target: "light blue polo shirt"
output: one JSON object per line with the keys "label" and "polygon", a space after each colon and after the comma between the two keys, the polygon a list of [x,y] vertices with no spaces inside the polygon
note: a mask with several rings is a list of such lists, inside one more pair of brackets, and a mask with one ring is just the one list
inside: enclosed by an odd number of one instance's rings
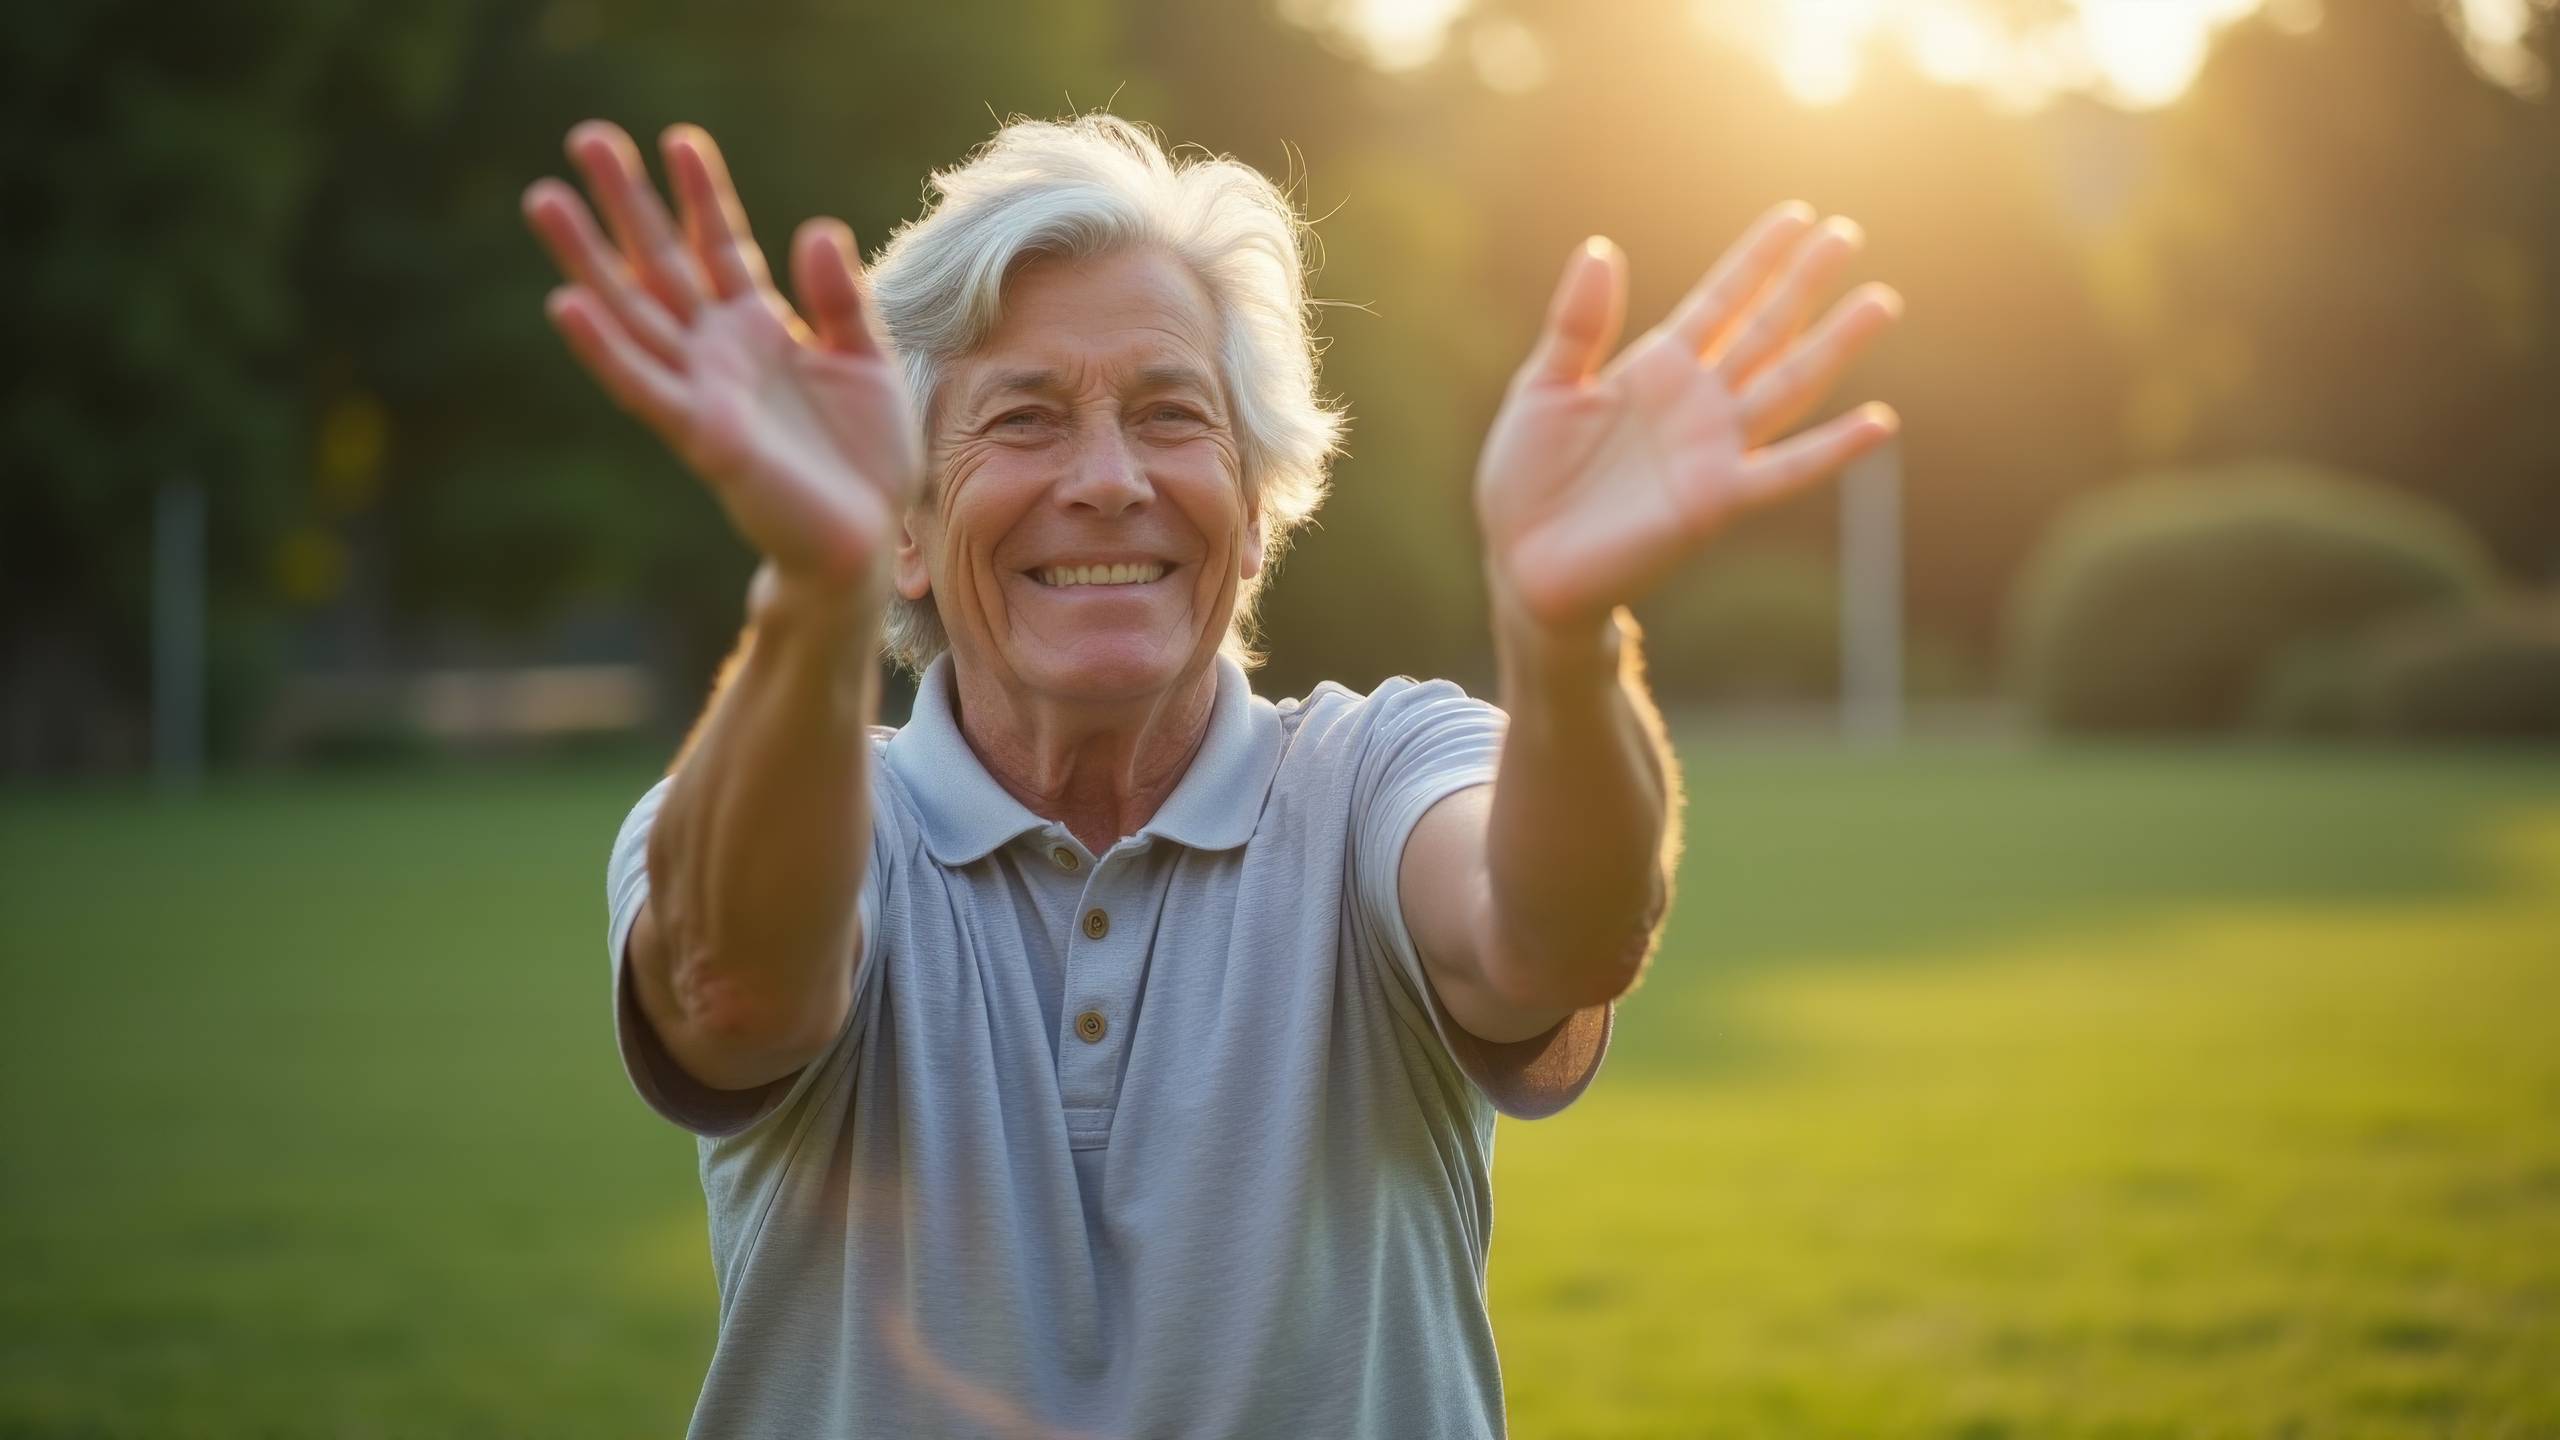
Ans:
{"label": "light blue polo shirt", "polygon": [[948,656],[927,670],[909,725],[875,730],[873,861],[859,893],[863,940],[851,1017],[829,1053],[799,1073],[755,1092],[708,1092],[674,1066],[638,1011],[620,959],[647,890],[646,839],[666,782],[640,799],[614,845],[607,878],[619,1048],[629,1079],[654,1110],[697,1135],[720,1304],[718,1342],[692,1424],[693,1436],[1314,1437],[1476,1440],[1504,1433],[1503,1389],[1485,1301],[1495,1117],[1553,1114],[1587,1088],[1607,1047],[1614,1007],[1594,1006],[1532,1041],[1489,1046],[1456,1027],[1431,993],[1398,903],[1398,861],[1414,825],[1438,799],[1493,779],[1505,716],[1446,681],[1391,680],[1366,697],[1327,683],[1302,702],[1260,699],[1236,663],[1221,656],[1212,721],[1191,766],[1153,820],[1097,857],[990,777],[957,728]]}

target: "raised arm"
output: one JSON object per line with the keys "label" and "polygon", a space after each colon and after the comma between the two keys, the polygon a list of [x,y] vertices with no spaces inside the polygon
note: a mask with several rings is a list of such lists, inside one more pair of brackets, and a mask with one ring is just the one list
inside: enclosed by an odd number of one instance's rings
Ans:
{"label": "raised arm", "polygon": [[791,249],[798,312],[777,292],[715,145],[692,126],[668,130],[662,147],[682,225],[662,205],[632,140],[615,125],[591,121],[570,132],[567,150],[606,215],[610,241],[573,186],[547,177],[526,190],[525,215],[568,279],[547,304],[554,327],[610,396],[658,435],[714,493],[738,534],[764,557],[748,602],[749,635],[687,745],[649,837],[650,896],[631,932],[627,957],[640,1009],[671,1055],[693,1078],[714,1089],[747,1089],[791,1074],[820,1055],[846,1022],[860,942],[857,904],[870,833],[868,728],[877,711],[875,647],[887,592],[888,559],[922,472],[922,441],[900,370],[869,308],[850,229],[825,218],[802,225]]}
{"label": "raised arm", "polygon": [[1792,204],[1771,211],[1731,249],[1671,316],[1611,360],[1625,311],[1625,257],[1606,241],[1593,240],[1569,261],[1537,348],[1515,379],[1483,453],[1476,487],[1499,662],[1500,702],[1511,718],[1494,785],[1452,795],[1420,822],[1401,862],[1401,898],[1434,985],[1454,1019],[1481,1038],[1499,1041],[1535,1036],[1571,1011],[1622,995],[1640,976],[1668,906],[1680,826],[1679,774],[1643,678],[1634,623],[1623,608],[1649,593],[1741,512],[1820,480],[1889,437],[1899,422],[1884,405],[1867,405],[1785,439],[1851,360],[1901,312],[1900,296],[1881,284],[1860,287],[1800,336],[1811,305],[1858,247],[1857,227]]}

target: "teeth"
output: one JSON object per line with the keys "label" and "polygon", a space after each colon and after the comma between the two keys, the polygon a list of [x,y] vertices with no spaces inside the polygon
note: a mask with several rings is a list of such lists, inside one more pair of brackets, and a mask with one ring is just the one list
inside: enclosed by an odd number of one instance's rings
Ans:
{"label": "teeth", "polygon": [[1083,585],[1119,585],[1152,583],[1163,575],[1165,567],[1159,563],[1127,564],[1047,567],[1039,573],[1043,583],[1055,587]]}

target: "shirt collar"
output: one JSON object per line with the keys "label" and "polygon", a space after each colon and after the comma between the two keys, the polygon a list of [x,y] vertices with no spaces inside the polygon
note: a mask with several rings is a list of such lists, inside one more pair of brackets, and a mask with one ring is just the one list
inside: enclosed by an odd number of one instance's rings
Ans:
{"label": "shirt collar", "polygon": [[[927,848],[938,863],[955,866],[972,863],[1023,834],[1054,823],[1030,811],[990,775],[959,727],[953,703],[952,658],[947,651],[928,666],[920,681],[909,720],[888,741],[885,759],[904,783],[918,811]],[[1222,653],[1215,658],[1217,681],[1207,732],[1180,782],[1138,834],[1205,850],[1224,850],[1245,844],[1254,833],[1277,766],[1283,738],[1278,708],[1252,693],[1248,677],[1236,661]]]}

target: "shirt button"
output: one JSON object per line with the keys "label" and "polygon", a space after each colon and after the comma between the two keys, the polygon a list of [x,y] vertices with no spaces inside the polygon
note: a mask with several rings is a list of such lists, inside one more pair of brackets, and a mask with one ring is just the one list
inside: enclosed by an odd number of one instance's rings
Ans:
{"label": "shirt button", "polygon": [[1109,919],[1104,909],[1096,908],[1087,912],[1083,920],[1083,932],[1090,939],[1098,941],[1106,937],[1109,930]]}
{"label": "shirt button", "polygon": [[1075,852],[1063,844],[1052,848],[1049,856],[1060,869],[1070,872],[1076,871],[1079,867],[1080,861]]}
{"label": "shirt button", "polygon": [[1097,1010],[1089,1009],[1080,1013],[1076,1019],[1076,1031],[1080,1038],[1088,1044],[1097,1043],[1103,1038],[1107,1028],[1105,1017]]}

